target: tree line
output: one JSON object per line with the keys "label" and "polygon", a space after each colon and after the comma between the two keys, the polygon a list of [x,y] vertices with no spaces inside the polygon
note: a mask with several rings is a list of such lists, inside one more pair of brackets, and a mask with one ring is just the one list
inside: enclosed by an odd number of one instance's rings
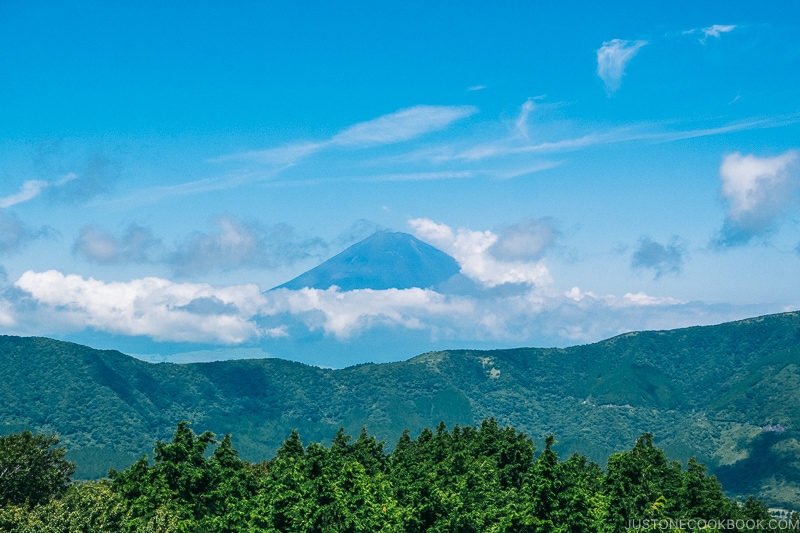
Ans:
{"label": "tree line", "polygon": [[766,506],[751,498],[742,503],[726,498],[720,483],[692,458],[685,467],[653,444],[653,434],[643,434],[628,451],[611,454],[605,468],[576,453],[562,461],[554,449],[555,439],[550,435],[537,455],[533,440],[511,427],[500,427],[493,418],[477,426],[425,429],[414,440],[406,430],[391,453],[364,429],[355,440],[339,429],[329,448],[315,441],[305,446],[296,430],[286,439],[272,460],[254,463],[240,459],[229,434],[219,440],[209,431],[197,435],[186,422],[179,423],[171,442],[156,442],[152,462],[146,455],[123,471],[111,470],[106,480],[72,483],[75,465],[67,460],[56,436],[34,435],[30,432],[0,437],[0,531],[21,533],[102,532],[321,532],[330,533],[383,532],[483,533],[492,532],[602,533],[646,528],[679,531],[723,528],[727,531],[754,531],[771,519]]}

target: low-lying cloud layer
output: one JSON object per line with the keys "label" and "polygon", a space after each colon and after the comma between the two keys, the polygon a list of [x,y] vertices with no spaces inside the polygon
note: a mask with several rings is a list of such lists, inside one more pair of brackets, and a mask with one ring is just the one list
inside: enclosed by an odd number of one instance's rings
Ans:
{"label": "low-lying cloud layer", "polygon": [[[261,291],[255,284],[217,287],[201,283],[181,283],[154,277],[112,283],[57,271],[25,272],[0,298],[0,325],[48,328],[52,331],[81,331],[88,328],[112,334],[147,337],[156,341],[236,345],[257,343],[266,338],[282,339],[317,331],[334,341],[347,341],[375,328],[425,332],[433,340],[486,341],[534,345],[540,338],[558,339],[561,345],[595,340],[633,329],[674,327],[726,317],[704,305],[645,294],[601,295],[575,287],[563,292],[555,288],[542,255],[559,235],[550,219],[531,219],[495,232],[457,229],[423,218],[408,221],[417,236],[453,255],[461,266],[461,275],[476,283],[473,292],[452,293],[423,288],[342,291],[337,288]],[[643,239],[637,252],[643,267],[670,271],[677,264],[668,247]],[[104,258],[114,258],[119,244],[114,240]]]}

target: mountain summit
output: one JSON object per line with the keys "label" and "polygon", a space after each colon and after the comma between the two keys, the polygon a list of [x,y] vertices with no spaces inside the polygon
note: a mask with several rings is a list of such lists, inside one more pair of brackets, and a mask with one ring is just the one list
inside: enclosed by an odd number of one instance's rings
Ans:
{"label": "mountain summit", "polygon": [[277,287],[297,290],[305,287],[323,289],[336,285],[342,290],[367,289],[382,290],[391,288],[404,289],[416,287],[425,288],[440,284],[459,272],[460,268],[454,258],[406,233],[380,231],[353,245],[314,268]]}

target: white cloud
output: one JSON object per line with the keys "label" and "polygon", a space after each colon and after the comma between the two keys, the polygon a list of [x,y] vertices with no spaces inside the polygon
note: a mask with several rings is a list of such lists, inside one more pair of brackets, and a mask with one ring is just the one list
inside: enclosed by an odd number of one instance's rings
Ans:
{"label": "white cloud", "polygon": [[70,173],[54,183],[42,180],[29,180],[24,182],[17,193],[4,197],[0,198],[0,208],[6,208],[29,201],[37,197],[46,189],[50,187],[63,185],[77,178],[76,174]]}
{"label": "white cloud", "polygon": [[616,307],[632,307],[673,306],[683,303],[671,297],[657,297],[649,295],[643,292],[637,293],[627,293],[622,297],[618,299],[612,296],[606,297],[606,301],[608,305]]}
{"label": "white cloud", "polygon": [[331,139],[331,143],[343,146],[364,146],[395,143],[408,140],[433,131],[441,130],[455,121],[477,113],[478,109],[473,106],[439,106],[419,105],[354,125],[337,134]]}
{"label": "white cloud", "polygon": [[736,27],[736,25],[714,25],[702,29],[703,34],[707,37],[711,37],[720,38],[721,34],[733,31]]}
{"label": "white cloud", "polygon": [[604,42],[601,48],[597,50],[597,73],[604,83],[609,96],[618,90],[627,64],[647,42],[642,40],[631,41],[618,39],[614,39],[610,41]]}
{"label": "white cloud", "polygon": [[520,114],[515,124],[516,128],[523,137],[528,138],[528,118],[530,114],[534,109],[534,104],[532,99],[528,99],[521,107]]}
{"label": "white cloud", "polygon": [[304,141],[279,147],[218,157],[210,161],[215,162],[222,162],[234,160],[253,160],[267,163],[291,166],[301,159],[320,151],[334,146],[360,148],[403,142],[431,132],[443,129],[456,121],[479,112],[476,106],[447,106],[417,105],[350,126],[336,134],[328,140],[317,142]]}
{"label": "white cloud", "polygon": [[[56,319],[79,329],[90,327],[112,333],[137,336],[142,335],[161,341],[195,342],[213,342],[225,344],[237,344],[269,333],[259,329],[251,319],[262,311],[267,301],[255,285],[215,287],[205,284],[178,284],[161,278],[146,278],[123,282],[105,282],[72,274],[66,275],[52,270],[40,273],[27,271],[15,282],[15,287],[29,294],[32,299],[51,310]],[[197,309],[204,306],[191,304],[198,302],[219,301],[218,308]]]}
{"label": "white cloud", "polygon": [[[336,286],[325,290],[305,288],[297,291],[278,289],[269,293],[277,310],[296,315],[313,314],[307,318],[307,325],[312,329],[320,328],[339,339],[345,339],[362,330],[371,328],[377,325],[394,325],[412,329],[429,329],[434,324],[454,320],[456,316],[469,317],[474,316],[474,304],[466,299],[442,295],[431,290],[418,288],[377,290],[366,289],[341,292]],[[321,320],[315,320],[314,312],[321,314]]]}
{"label": "white cloud", "polygon": [[449,227],[443,224],[438,224],[428,219],[419,218],[409,220],[409,224],[417,237],[432,244],[452,256],[460,265],[462,274],[489,288],[509,283],[518,283],[539,286],[548,285],[551,281],[550,275],[544,261],[512,260],[499,258],[492,254],[491,249],[501,237],[490,231],[477,231],[461,228],[455,232]]}
{"label": "white cloud", "polygon": [[726,156],[720,166],[721,194],[727,205],[725,223],[721,234],[717,240],[719,244],[739,244],[749,241],[752,237],[769,231],[788,207],[795,203],[798,190],[800,190],[800,174],[798,170],[798,151],[790,150],[780,155],[772,157],[758,157],[754,155],[743,155],[738,152]]}
{"label": "white cloud", "polygon": [[16,291],[27,296],[16,309],[12,301],[0,298],[0,324],[6,332],[35,326],[41,335],[42,325],[52,330],[80,331],[89,328],[120,335],[146,336],[158,341],[234,345],[266,338],[285,339],[301,329],[320,330],[333,342],[344,342],[374,328],[394,328],[399,336],[404,329],[430,333],[431,339],[454,339],[463,342],[492,342],[537,345],[545,339],[558,345],[599,340],[617,333],[639,329],[660,329],[718,322],[752,314],[681,302],[671,298],[631,292],[621,297],[597,294],[574,287],[568,292],[546,291],[523,284],[509,285],[503,291],[490,290],[471,296],[441,294],[427,288],[341,291],[337,288],[292,290],[282,289],[261,293],[255,285],[215,287],[205,284],[176,283],[160,278],[137,279],[126,282],[108,282],[52,271],[39,273],[26,271],[15,284]]}
{"label": "white cloud", "polygon": [[0,199],[0,208],[7,208],[17,204],[25,202],[34,198],[40,194],[49,184],[48,182],[41,180],[30,180],[24,182],[19,191],[15,194],[1,198]]}

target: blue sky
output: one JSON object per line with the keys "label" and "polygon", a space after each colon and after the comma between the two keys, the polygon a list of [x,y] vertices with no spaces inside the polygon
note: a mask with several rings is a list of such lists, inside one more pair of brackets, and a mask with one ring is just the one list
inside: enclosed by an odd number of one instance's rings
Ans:
{"label": "blue sky", "polygon": [[[800,6],[795,2],[546,3],[408,2],[393,5],[370,2],[237,3],[137,3],[4,1],[0,11],[0,333],[50,336],[172,361],[270,355],[330,366],[407,358],[421,351],[454,347],[561,346],[598,340],[621,332],[711,323],[800,308]],[[301,273],[378,229],[408,232],[454,256],[480,292],[444,294],[422,289],[403,291],[265,291]]]}

